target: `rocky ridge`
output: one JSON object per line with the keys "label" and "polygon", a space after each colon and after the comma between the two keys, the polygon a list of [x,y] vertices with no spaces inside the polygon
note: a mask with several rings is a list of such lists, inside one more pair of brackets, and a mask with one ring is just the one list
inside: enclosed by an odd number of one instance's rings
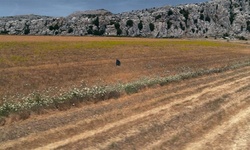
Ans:
{"label": "rocky ridge", "polygon": [[208,2],[173,6],[167,6],[156,8],[152,8],[121,13],[119,14],[114,14],[104,9],[85,11],[78,11],[66,17],[57,18],[53,17],[32,15],[7,17],[0,18],[0,34],[21,35],[74,35],[78,36],[83,35],[95,35],[118,36],[130,36],[153,37],[220,37],[239,37],[250,38],[250,0],[213,0]]}

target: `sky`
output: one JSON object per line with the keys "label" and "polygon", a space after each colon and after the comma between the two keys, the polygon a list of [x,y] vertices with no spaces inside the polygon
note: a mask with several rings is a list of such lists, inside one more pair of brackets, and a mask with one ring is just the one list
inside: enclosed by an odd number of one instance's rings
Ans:
{"label": "sky", "polygon": [[76,11],[80,11],[100,9],[105,9],[110,11],[114,14],[133,10],[139,10],[147,8],[166,6],[164,5],[170,5],[174,6],[180,4],[195,3],[204,2],[208,0],[0,0],[0,16],[6,16],[23,15],[32,14],[39,15],[43,15],[57,17],[64,17]]}

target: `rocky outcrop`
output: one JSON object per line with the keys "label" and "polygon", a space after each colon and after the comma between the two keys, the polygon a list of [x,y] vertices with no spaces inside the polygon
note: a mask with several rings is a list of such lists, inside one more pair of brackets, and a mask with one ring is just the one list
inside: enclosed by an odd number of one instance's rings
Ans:
{"label": "rocky outcrop", "polygon": [[23,16],[6,17],[0,18],[0,34],[27,35],[25,34],[34,35],[87,35],[128,36],[157,37],[223,37],[227,36],[232,37],[239,37],[250,38],[250,0],[213,0],[203,3],[190,4],[175,6],[166,6],[158,8],[153,8],[115,14],[103,9],[91,11],[82,11],[76,12],[66,17],[57,18],[42,16],[31,15]]}

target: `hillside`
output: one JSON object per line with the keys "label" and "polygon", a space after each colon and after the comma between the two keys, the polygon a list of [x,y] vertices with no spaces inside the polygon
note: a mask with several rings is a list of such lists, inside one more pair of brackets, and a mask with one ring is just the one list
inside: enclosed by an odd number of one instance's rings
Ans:
{"label": "hillside", "polygon": [[114,14],[104,9],[88,11],[78,11],[66,17],[57,18],[31,15],[24,16],[4,17],[0,18],[0,34],[23,35],[78,35],[76,36],[85,35],[104,35],[115,36],[119,35],[124,36],[160,37],[228,37],[235,38],[240,37],[249,38],[250,26],[250,0],[213,0],[203,3],[189,4],[174,6],[165,6],[157,8],[152,8],[140,10],[135,10],[130,12],[126,12],[118,14]]}

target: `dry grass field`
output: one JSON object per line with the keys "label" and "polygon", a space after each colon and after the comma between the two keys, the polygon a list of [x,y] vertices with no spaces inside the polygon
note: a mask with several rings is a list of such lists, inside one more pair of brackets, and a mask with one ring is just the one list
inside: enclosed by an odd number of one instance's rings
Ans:
{"label": "dry grass field", "polygon": [[[18,114],[12,113],[0,118],[0,149],[125,149],[229,149],[249,150],[250,144],[250,61],[250,45],[246,43],[206,40],[184,39],[157,39],[135,38],[93,37],[7,36],[0,36],[0,99],[1,106],[10,101],[14,103],[22,102],[22,98],[34,92],[51,96],[63,94],[73,89],[92,87],[105,87],[111,85],[124,85],[128,83],[136,83],[151,79],[157,80],[156,84],[149,86],[149,82],[138,91],[126,85],[124,89],[119,95],[103,99],[99,96],[93,101],[83,102],[77,98],[81,103],[67,103],[71,108],[63,106],[41,110],[23,110]],[[114,62],[117,58],[121,60],[121,66],[117,67]],[[39,98],[35,101],[39,102],[43,99]]]}
{"label": "dry grass field", "polygon": [[[144,77],[156,77],[172,75],[185,71],[200,69],[219,67],[232,63],[249,59],[249,45],[212,41],[206,41],[154,39],[126,38],[110,38],[88,37],[59,37],[5,36],[0,36],[0,97],[11,96],[19,94],[29,94],[35,90],[39,91],[43,91],[49,88],[55,88],[66,89],[83,84],[90,86],[94,85],[122,83],[140,79]],[[116,57],[120,59],[123,64],[119,67],[115,66]]]}

